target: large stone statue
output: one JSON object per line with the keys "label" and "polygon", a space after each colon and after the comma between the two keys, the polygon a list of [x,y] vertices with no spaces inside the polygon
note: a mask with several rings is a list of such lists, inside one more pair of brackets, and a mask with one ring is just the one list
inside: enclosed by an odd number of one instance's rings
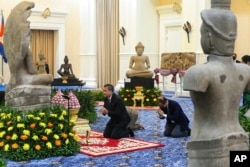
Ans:
{"label": "large stone statue", "polygon": [[50,85],[53,79],[52,75],[38,75],[36,67],[33,58],[32,54],[29,48],[30,42],[30,22],[27,20],[31,13],[31,9],[36,5],[32,2],[23,1],[13,8],[7,20],[5,27],[4,41],[4,45],[10,71],[10,80],[6,87],[5,98],[5,105],[18,108],[21,110],[32,109],[36,107],[47,106],[50,104],[50,98],[51,90]]}
{"label": "large stone statue", "polygon": [[148,70],[150,67],[150,62],[148,56],[143,56],[144,47],[140,41],[135,48],[137,55],[131,56],[129,65],[130,71],[129,69],[126,73],[126,75],[128,78],[135,77],[139,77],[152,78],[153,74],[153,72]]}
{"label": "large stone statue", "polygon": [[[194,114],[191,132],[191,140],[187,143],[188,155],[188,167],[229,167],[230,150],[249,150],[248,135],[243,129],[239,123],[238,117],[238,113],[240,101],[243,91],[250,91],[250,68],[246,65],[238,63],[234,63],[232,56],[234,52],[234,46],[237,34],[237,21],[235,16],[229,9],[230,0],[226,4],[225,1],[212,0],[212,9],[203,10],[201,13],[201,17],[203,22],[201,28],[201,43],[204,53],[209,54],[209,60],[206,64],[196,65],[189,68],[185,74],[184,79],[184,90],[189,90],[192,101],[194,105]],[[224,3],[222,10],[220,7],[220,2]]]}

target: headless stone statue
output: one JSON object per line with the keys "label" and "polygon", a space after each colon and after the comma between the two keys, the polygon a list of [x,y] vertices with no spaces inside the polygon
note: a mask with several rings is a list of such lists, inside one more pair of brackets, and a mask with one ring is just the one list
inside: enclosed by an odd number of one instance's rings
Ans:
{"label": "headless stone statue", "polygon": [[32,2],[23,1],[13,8],[8,18],[5,26],[4,43],[6,55],[8,59],[8,63],[10,71],[10,80],[6,88],[5,98],[5,102],[6,106],[15,107],[21,110],[26,110],[32,109],[37,107],[48,106],[50,105],[50,98],[51,90],[50,85],[53,79],[52,75],[38,75],[36,67],[33,58],[32,54],[29,48],[30,40],[30,22],[27,20],[31,13],[31,9],[36,5]]}
{"label": "headless stone statue", "polygon": [[140,41],[135,48],[137,55],[133,56],[131,56],[129,65],[130,71],[129,69],[126,73],[126,75],[128,78],[135,77],[139,77],[152,78],[153,74],[153,72],[148,70],[150,67],[150,62],[148,56],[143,56],[144,47]]}
{"label": "headless stone statue", "polygon": [[[237,29],[237,21],[235,15],[230,11],[226,9],[220,9],[218,7],[201,11],[201,17],[203,22],[201,28],[201,43],[204,53],[208,54],[209,58],[207,64],[195,65],[188,69],[184,77],[184,90],[189,90],[192,101],[194,105],[194,116],[191,131],[191,141],[187,143],[188,155],[188,167],[229,167],[230,150],[249,150],[248,135],[239,124],[238,113],[240,101],[243,91],[250,91],[250,70],[249,66],[242,64],[233,62],[234,44],[236,39]],[[219,1],[214,0],[214,2],[218,5]]]}
{"label": "headless stone statue", "polygon": [[61,65],[59,70],[57,71],[60,76],[66,76],[70,78],[75,78],[75,76],[72,69],[72,65],[68,63],[69,61],[67,56],[65,56],[64,60],[64,64]]}
{"label": "headless stone statue", "polygon": [[36,64],[37,66],[38,74],[48,74],[49,72],[48,64],[44,56],[44,54],[45,53],[41,52],[39,54],[39,60]]}

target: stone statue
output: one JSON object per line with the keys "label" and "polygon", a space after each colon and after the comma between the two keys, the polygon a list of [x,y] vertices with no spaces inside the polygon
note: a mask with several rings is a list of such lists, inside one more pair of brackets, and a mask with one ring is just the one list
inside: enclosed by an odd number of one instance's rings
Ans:
{"label": "stone statue", "polygon": [[69,61],[68,57],[66,55],[64,59],[64,64],[61,65],[59,70],[57,71],[60,76],[66,76],[70,78],[75,78],[75,76],[72,69],[72,65],[68,63]]}
{"label": "stone statue", "polygon": [[[191,132],[191,140],[187,143],[188,155],[188,167],[229,167],[230,150],[249,150],[248,135],[243,129],[239,123],[238,117],[238,113],[240,101],[243,91],[250,91],[250,68],[246,65],[238,63],[234,63],[232,58],[237,32],[237,21],[235,15],[228,9],[229,4],[225,4],[225,1],[212,0],[212,2],[216,3],[216,7],[201,11],[201,17],[203,22],[201,26],[201,43],[203,51],[209,55],[209,60],[206,64],[196,65],[189,68],[185,74],[183,88],[190,91],[190,95],[194,106],[194,114]],[[224,8],[220,9],[220,2],[224,3]]]}
{"label": "stone statue", "polygon": [[30,42],[30,22],[27,20],[31,13],[31,9],[36,5],[32,2],[22,1],[17,6],[12,9],[5,26],[5,32],[3,42],[4,40],[5,51],[8,61],[10,72],[10,80],[6,87],[5,98],[5,102],[6,106],[16,107],[20,109],[31,109],[34,107],[46,106],[50,104],[50,97],[51,89],[50,85],[53,79],[52,75],[37,75],[37,70],[33,58],[32,54],[29,48]]}
{"label": "stone statue", "polygon": [[135,48],[137,55],[131,56],[129,65],[130,71],[129,69],[126,73],[126,76],[129,78],[133,77],[137,77],[152,78],[153,74],[153,72],[148,70],[150,67],[150,62],[148,56],[143,56],[144,47],[140,41]]}
{"label": "stone statue", "polygon": [[38,56],[39,56],[39,60],[36,64],[37,66],[38,74],[48,74],[49,72],[48,64],[44,56],[44,53],[41,51]]}

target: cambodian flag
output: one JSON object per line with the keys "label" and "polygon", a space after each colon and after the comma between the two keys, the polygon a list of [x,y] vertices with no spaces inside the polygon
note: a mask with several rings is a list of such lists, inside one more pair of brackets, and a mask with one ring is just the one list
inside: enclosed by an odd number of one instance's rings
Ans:
{"label": "cambodian flag", "polygon": [[2,57],[5,63],[7,63],[7,59],[5,55],[3,44],[3,40],[4,30],[4,17],[2,12],[1,11],[2,19],[1,23],[0,36],[0,54]]}

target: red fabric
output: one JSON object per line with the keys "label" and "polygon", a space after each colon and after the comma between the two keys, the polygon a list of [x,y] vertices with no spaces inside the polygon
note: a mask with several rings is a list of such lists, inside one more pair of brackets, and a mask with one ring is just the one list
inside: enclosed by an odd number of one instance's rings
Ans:
{"label": "red fabric", "polygon": [[91,131],[88,145],[87,143],[85,134],[80,135],[81,138],[80,142],[81,146],[80,152],[87,155],[95,157],[113,154],[133,151],[151,148],[161,147],[164,146],[163,144],[151,142],[148,142],[132,138],[113,139],[105,138],[103,137],[102,133],[93,131]]}
{"label": "red fabric", "polygon": [[157,68],[154,70],[155,74],[160,73],[160,75],[165,76],[171,75],[172,74],[173,76],[171,80],[171,82],[176,83],[176,76],[178,73],[180,77],[183,77],[185,74],[185,70],[179,69],[161,69]]}
{"label": "red fabric", "polygon": [[3,37],[4,31],[4,18],[2,14],[1,28],[0,31],[0,37]]}
{"label": "red fabric", "polygon": [[157,73],[155,76],[155,80],[157,84],[158,86],[159,84],[159,75]]}

